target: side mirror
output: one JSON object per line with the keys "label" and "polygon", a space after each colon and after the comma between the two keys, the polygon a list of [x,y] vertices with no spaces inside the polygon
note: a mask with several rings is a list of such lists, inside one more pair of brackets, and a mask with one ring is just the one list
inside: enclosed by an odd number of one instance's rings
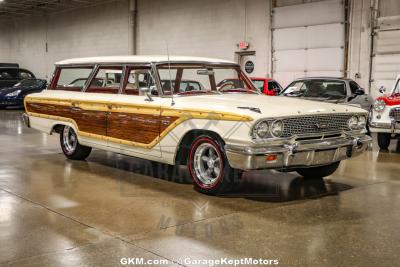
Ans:
{"label": "side mirror", "polygon": [[147,100],[148,101],[154,101],[152,97],[151,96],[151,92],[157,88],[155,86],[151,86],[149,87],[141,87],[139,90],[142,95],[146,95],[148,97]]}
{"label": "side mirror", "polygon": [[279,88],[275,88],[274,87],[273,92],[278,95],[279,93],[280,95],[281,90]]}
{"label": "side mirror", "polygon": [[382,86],[379,88],[379,92],[383,94],[384,93],[386,92],[386,88],[383,86]]}
{"label": "side mirror", "polygon": [[365,93],[364,89],[360,88],[361,89],[357,89],[354,94],[357,96],[362,95],[366,94]]}

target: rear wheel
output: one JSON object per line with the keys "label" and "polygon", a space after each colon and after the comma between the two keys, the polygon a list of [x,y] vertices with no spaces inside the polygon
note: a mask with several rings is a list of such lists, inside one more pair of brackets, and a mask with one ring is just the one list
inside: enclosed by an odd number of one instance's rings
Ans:
{"label": "rear wheel", "polygon": [[91,152],[92,148],[90,147],[84,146],[79,144],[78,140],[77,135],[72,127],[68,126],[64,126],[61,130],[60,135],[60,142],[62,150],[66,157],[73,160],[83,160],[87,158]]}
{"label": "rear wheel", "polygon": [[390,144],[391,138],[391,134],[389,133],[378,133],[377,136],[378,141],[378,145],[380,148],[381,149],[387,150]]}
{"label": "rear wheel", "polygon": [[305,168],[297,169],[296,171],[301,175],[306,178],[322,178],[330,175],[334,173],[337,169],[339,167],[340,161],[325,166],[321,166],[315,167]]}
{"label": "rear wheel", "polygon": [[239,181],[240,172],[230,167],[221,142],[207,135],[203,135],[196,138],[191,146],[188,162],[189,171],[194,183],[196,190],[206,194],[214,195],[231,192],[235,186]]}

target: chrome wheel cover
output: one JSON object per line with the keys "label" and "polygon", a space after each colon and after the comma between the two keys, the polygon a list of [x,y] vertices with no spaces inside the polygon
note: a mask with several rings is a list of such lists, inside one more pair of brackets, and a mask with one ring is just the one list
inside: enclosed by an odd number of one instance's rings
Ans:
{"label": "chrome wheel cover", "polygon": [[75,150],[78,142],[77,137],[75,132],[71,127],[67,126],[65,126],[63,132],[63,137],[62,142],[63,140],[63,146],[65,150],[68,154],[72,154]]}
{"label": "chrome wheel cover", "polygon": [[218,180],[220,176],[222,167],[222,160],[220,157],[220,155],[212,144],[208,143],[203,143],[196,148],[194,155],[193,161],[193,165],[196,176],[200,182],[206,186],[211,186],[215,184]]}

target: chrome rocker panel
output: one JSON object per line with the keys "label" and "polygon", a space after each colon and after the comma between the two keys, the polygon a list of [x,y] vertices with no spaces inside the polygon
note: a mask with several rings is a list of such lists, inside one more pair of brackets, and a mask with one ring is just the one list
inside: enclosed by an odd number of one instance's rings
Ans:
{"label": "chrome rocker panel", "polygon": [[[273,145],[264,144],[263,146],[247,146],[226,145],[225,149],[228,160],[231,167],[242,170],[267,169],[288,169],[296,167],[308,167],[326,165],[356,156],[369,148],[372,143],[372,138],[366,135],[339,137],[322,140],[317,140],[289,141],[285,144]],[[270,161],[265,160],[268,155],[277,155],[276,160]]]}

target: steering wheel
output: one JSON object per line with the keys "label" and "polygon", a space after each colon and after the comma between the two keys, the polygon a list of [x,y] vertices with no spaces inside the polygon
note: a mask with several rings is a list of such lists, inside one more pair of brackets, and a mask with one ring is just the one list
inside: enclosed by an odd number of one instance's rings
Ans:
{"label": "steering wheel", "polygon": [[[234,86],[234,82],[230,81],[229,81],[225,83],[219,87],[218,91],[222,91],[226,86],[231,85],[234,89],[235,84]],[[232,89],[231,87],[230,89]]]}

